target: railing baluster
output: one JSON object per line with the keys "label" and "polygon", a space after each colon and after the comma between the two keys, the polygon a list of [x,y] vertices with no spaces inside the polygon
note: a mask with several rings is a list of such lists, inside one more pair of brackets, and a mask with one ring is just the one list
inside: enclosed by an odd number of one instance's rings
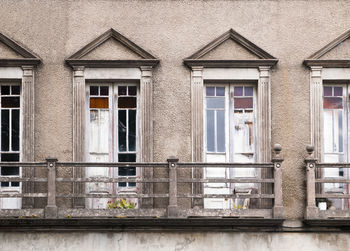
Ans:
{"label": "railing baluster", "polygon": [[306,165],[307,193],[307,202],[305,214],[305,218],[308,219],[317,218],[318,212],[318,208],[316,207],[315,192],[315,178],[316,160],[312,155],[314,151],[314,147],[312,146],[307,146],[306,149],[309,155],[305,160]]}
{"label": "railing baluster", "polygon": [[47,158],[46,161],[47,161],[48,175],[47,187],[48,189],[47,205],[45,208],[45,218],[57,218],[58,214],[58,212],[56,202],[56,162],[59,161],[55,158]]}
{"label": "railing baluster", "polygon": [[271,159],[274,164],[274,202],[273,213],[273,217],[279,219],[284,218],[284,208],[283,204],[282,187],[282,166],[283,158],[281,158],[280,153],[282,149],[281,145],[277,144],[275,144],[273,149],[275,153],[275,156]]}
{"label": "railing baluster", "polygon": [[167,159],[169,171],[169,203],[167,209],[167,217],[177,217],[178,215],[177,195],[177,166],[179,159],[175,157],[171,157]]}

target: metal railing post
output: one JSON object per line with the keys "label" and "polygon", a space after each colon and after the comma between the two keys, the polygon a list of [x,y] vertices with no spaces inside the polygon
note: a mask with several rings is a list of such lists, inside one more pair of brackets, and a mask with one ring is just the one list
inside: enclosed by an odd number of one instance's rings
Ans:
{"label": "metal railing post", "polygon": [[275,144],[273,148],[274,152],[275,153],[273,159],[272,157],[272,161],[274,165],[274,199],[273,214],[273,218],[282,219],[286,216],[285,215],[283,203],[282,182],[282,163],[284,159],[280,157],[280,153],[282,149],[282,148],[280,144]]}
{"label": "metal railing post", "polygon": [[308,219],[317,218],[318,210],[316,206],[316,196],[315,192],[316,188],[315,179],[316,159],[312,156],[314,151],[314,147],[312,146],[307,146],[306,149],[309,155],[305,160],[306,166],[306,180],[307,202],[305,214],[305,218]]}
{"label": "metal railing post", "polygon": [[45,208],[45,218],[57,218],[58,214],[58,212],[56,202],[56,166],[57,158],[48,158],[46,159],[48,171],[47,180],[47,205]]}
{"label": "metal railing post", "polygon": [[177,217],[178,215],[177,195],[177,164],[179,160],[178,158],[174,157],[170,157],[167,159],[169,171],[169,203],[167,209],[167,217]]}

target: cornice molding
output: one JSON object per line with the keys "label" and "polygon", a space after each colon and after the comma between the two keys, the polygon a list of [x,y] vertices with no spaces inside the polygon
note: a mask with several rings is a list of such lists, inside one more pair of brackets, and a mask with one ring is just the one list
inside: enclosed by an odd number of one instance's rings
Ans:
{"label": "cornice molding", "polygon": [[350,67],[350,58],[349,60],[341,59],[331,59],[333,60],[325,59],[320,59],[322,56],[329,52],[350,37],[350,30],[348,30],[329,43],[316,52],[311,55],[306,59],[305,59],[303,63],[307,66],[309,67],[313,66],[332,67],[337,68],[346,67]]}
{"label": "cornice molding", "polygon": [[[255,67],[267,65],[267,66],[271,66],[275,65],[279,60],[273,56],[242,36],[238,33],[232,29],[229,30],[203,47],[190,56],[184,59],[184,63],[189,67],[194,66],[215,67]],[[229,39],[231,39],[239,45],[243,47],[256,56],[260,59],[254,60],[201,60],[200,58],[202,57],[219,46],[223,43]]]}
{"label": "cornice molding", "polygon": [[14,51],[15,52],[22,56],[24,58],[14,58],[16,59],[8,58],[0,59],[0,66],[6,66],[4,67],[11,66],[17,66],[30,65],[35,66],[41,63],[41,61],[40,57],[33,53],[33,52],[26,48],[18,42],[17,42],[3,34],[4,33],[0,33],[0,42],[4,44]]}
{"label": "cornice molding", "polygon": [[[72,67],[77,65],[89,67],[129,67],[150,66],[154,66],[158,64],[159,60],[154,56],[118,32],[113,29],[110,29],[89,43],[69,57],[65,60],[67,64]],[[105,42],[111,38],[112,38],[119,42],[124,46],[143,58],[139,60],[94,60],[80,59],[98,47]]]}

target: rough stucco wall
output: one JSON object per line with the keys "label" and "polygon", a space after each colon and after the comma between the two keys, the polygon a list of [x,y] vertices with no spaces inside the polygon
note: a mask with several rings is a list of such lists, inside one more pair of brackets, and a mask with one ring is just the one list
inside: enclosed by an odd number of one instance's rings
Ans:
{"label": "rough stucco wall", "polygon": [[23,250],[49,250],[61,251],[68,250],[83,250],[87,251],[106,250],[144,250],[142,251],[164,250],[168,251],[173,250],[204,250],[213,251],[217,250],[224,251],[234,250],[247,251],[268,251],[277,250],[300,251],[340,251],[349,250],[350,244],[350,236],[347,234],[334,234],[288,233],[211,233],[208,232],[201,233],[92,233],[0,233],[0,250],[4,251]]}
{"label": "rough stucco wall", "polygon": [[301,218],[303,214],[305,194],[303,158],[305,154],[305,145],[309,143],[309,71],[301,65],[304,59],[350,27],[350,3],[346,1],[315,0],[311,1],[290,1],[286,0],[274,1],[194,1],[190,0],[178,1],[93,1],[86,0],[74,1],[20,0],[16,1],[0,0],[0,13],[1,31],[28,47],[43,59],[43,63],[36,72],[36,101],[35,105],[36,119],[35,141],[36,160],[41,160],[48,156],[55,156],[62,160],[72,160],[72,71],[64,63],[64,59],[108,29],[114,28],[162,60],[154,72],[155,135],[154,142],[154,161],[163,161],[170,155],[178,156],[182,162],[191,160],[190,112],[190,72],[183,64],[182,59],[190,55],[204,45],[231,28],[279,59],[279,63],[272,73],[272,144],[279,143],[283,145],[284,167],[283,181],[284,203],[288,218]]}

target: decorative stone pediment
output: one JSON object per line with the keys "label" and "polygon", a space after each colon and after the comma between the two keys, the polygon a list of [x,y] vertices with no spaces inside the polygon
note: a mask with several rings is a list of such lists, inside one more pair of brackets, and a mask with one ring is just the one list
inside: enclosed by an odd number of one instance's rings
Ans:
{"label": "decorative stone pediment", "polygon": [[17,42],[0,33],[0,66],[17,66],[34,65],[38,65],[41,61],[39,57],[29,50],[25,48]]}
{"label": "decorative stone pediment", "polygon": [[185,59],[184,62],[187,66],[222,67],[248,67],[271,66],[277,63],[278,59],[277,59],[262,49],[239,34],[232,29],[231,29],[203,47],[192,55]]}
{"label": "decorative stone pediment", "polygon": [[159,60],[151,54],[122,35],[113,29],[112,28],[98,37],[65,60],[71,66],[102,67],[129,67],[150,66],[154,66],[158,64]]}
{"label": "decorative stone pediment", "polygon": [[350,67],[350,30],[348,30],[319,50],[304,60],[304,64],[309,66],[336,67]]}

